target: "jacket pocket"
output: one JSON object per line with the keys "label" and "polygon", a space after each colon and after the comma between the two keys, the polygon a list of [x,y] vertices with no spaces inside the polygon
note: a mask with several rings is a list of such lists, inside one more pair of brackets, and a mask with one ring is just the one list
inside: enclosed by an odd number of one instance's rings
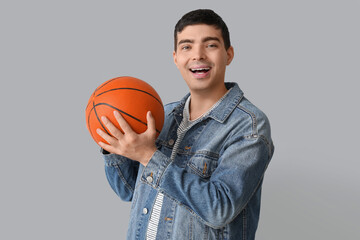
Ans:
{"label": "jacket pocket", "polygon": [[218,163],[217,158],[218,160],[218,158],[217,154],[212,153],[203,151],[205,152],[200,152],[193,155],[190,159],[187,164],[187,171],[198,175],[203,178],[210,178],[210,177],[217,167]]}

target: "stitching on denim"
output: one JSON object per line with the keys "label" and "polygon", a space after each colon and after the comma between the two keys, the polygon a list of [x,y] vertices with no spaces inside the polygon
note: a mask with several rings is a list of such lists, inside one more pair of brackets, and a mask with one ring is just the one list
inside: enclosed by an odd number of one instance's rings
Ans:
{"label": "stitching on denim", "polygon": [[159,147],[158,148],[162,147],[160,146],[166,147],[170,149],[173,149],[173,145],[171,145],[167,142],[169,141],[158,140],[157,146],[158,144]]}
{"label": "stitching on denim", "polygon": [[[172,202],[171,205],[172,205],[171,208],[171,213],[173,217],[173,220],[169,221],[168,221],[166,225],[168,225],[167,228],[167,239],[170,239],[171,235],[173,231],[173,226],[175,221],[174,220],[176,215],[177,207],[178,205],[174,202]],[[165,197],[167,196],[163,193]]]}
{"label": "stitching on denim", "polygon": [[203,175],[205,175],[207,169],[207,165],[206,162],[205,162],[203,170]]}
{"label": "stitching on denim", "polygon": [[160,182],[160,181],[162,177],[165,173],[172,162],[173,161],[168,161],[166,164],[166,166],[164,166],[163,171],[162,170],[161,174],[156,174],[158,175],[157,178],[156,185],[153,187],[157,188],[159,186]]}
{"label": "stitching on denim", "polygon": [[190,217],[190,221],[188,222],[190,222],[189,231],[189,239],[192,240],[193,240],[193,217]]}
{"label": "stitching on denim", "polygon": [[251,134],[252,135],[248,135],[244,137],[248,140],[259,138],[264,141],[268,149],[268,157],[270,158],[272,155],[273,149],[271,148],[273,148],[270,142],[267,138],[267,137],[263,135]]}
{"label": "stitching on denim", "polygon": [[246,209],[245,207],[243,210],[243,215],[242,213],[243,217],[242,215],[243,221],[243,239],[245,240],[246,238],[247,224]]}
{"label": "stitching on denim", "polygon": [[223,238],[224,240],[232,238],[231,237],[229,233],[229,229],[228,231],[229,227],[229,224],[227,225],[223,228]]}
{"label": "stitching on denim", "polygon": [[273,146],[268,140],[265,136],[261,135],[260,134],[260,138],[264,141],[268,148],[268,157],[271,158],[273,153]]}
{"label": "stitching on denim", "polygon": [[204,238],[202,239],[207,240],[208,238],[209,233],[208,235],[209,232],[209,227],[205,225],[204,236]]}
{"label": "stitching on denim", "polygon": [[195,152],[192,154],[194,158],[195,157],[200,156],[204,156],[208,158],[211,158],[211,160],[217,160],[219,158],[219,154],[211,151],[204,150],[200,150],[200,151]]}
{"label": "stitching on denim", "polygon": [[112,166],[110,167],[114,166],[118,166],[121,165],[125,162],[127,161],[123,159],[119,160],[116,160],[111,158],[106,160],[105,161],[105,165],[108,166]]}
{"label": "stitching on denim", "polygon": [[176,199],[169,195],[165,192],[160,189],[159,190],[162,194],[176,203],[178,207],[182,207],[189,211],[192,216],[196,218],[202,223],[214,229],[218,229],[223,227],[224,226],[219,227],[215,226],[201,218],[198,213],[194,212],[193,210]]}
{"label": "stitching on denim", "polygon": [[193,157],[204,156],[213,160],[217,160],[218,159],[220,155],[219,153],[205,150],[201,150],[194,152],[185,151],[181,149],[178,149],[177,152],[177,154],[180,154]]}
{"label": "stitching on denim", "polygon": [[[205,166],[203,170],[202,171],[195,166],[196,165],[191,164],[187,164],[187,166],[191,168],[195,173],[201,177],[206,178],[210,177],[213,172],[215,171],[216,167],[211,171],[207,173],[206,174],[207,166]],[[204,164],[206,165],[206,163]]]}
{"label": "stitching on denim", "polygon": [[246,113],[251,117],[252,121],[252,134],[258,134],[257,129],[257,121],[254,113],[251,112],[251,111],[244,107],[240,105],[236,106],[241,110]]}
{"label": "stitching on denim", "polygon": [[134,189],[132,188],[130,184],[128,184],[121,171],[121,170],[118,165],[113,166],[116,168],[118,175],[123,183],[124,183],[125,187],[131,191],[133,193],[134,193]]}
{"label": "stitching on denim", "polygon": [[[194,164],[194,158],[191,158],[186,165],[196,173],[202,177],[206,177],[204,178],[210,177],[213,172],[214,172],[218,165],[218,164],[217,160],[213,160],[209,158],[204,158],[207,159],[203,161],[205,161],[203,169],[199,168],[198,165]],[[210,165],[211,168],[209,168],[209,164],[208,166],[207,162],[212,164]],[[211,166],[215,166],[213,167],[212,168]],[[196,157],[195,159],[197,159]]]}

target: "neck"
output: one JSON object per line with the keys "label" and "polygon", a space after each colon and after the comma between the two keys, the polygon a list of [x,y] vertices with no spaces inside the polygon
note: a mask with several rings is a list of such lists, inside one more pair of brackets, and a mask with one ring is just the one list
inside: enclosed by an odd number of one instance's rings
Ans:
{"label": "neck", "polygon": [[192,120],[196,119],[205,113],[220,99],[224,96],[227,91],[227,90],[224,84],[223,87],[212,92],[201,92],[191,91],[191,95],[190,108],[189,110],[190,114],[190,120]]}

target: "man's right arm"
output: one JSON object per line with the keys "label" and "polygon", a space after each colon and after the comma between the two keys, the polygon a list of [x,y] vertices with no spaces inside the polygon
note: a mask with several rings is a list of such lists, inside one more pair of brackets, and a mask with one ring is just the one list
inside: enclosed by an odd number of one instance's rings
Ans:
{"label": "man's right arm", "polygon": [[131,201],[133,196],[136,181],[139,168],[139,163],[131,160],[120,155],[114,154],[106,154],[103,149],[103,156],[105,163],[105,171],[107,179],[111,187],[114,191],[122,200],[127,201]]}

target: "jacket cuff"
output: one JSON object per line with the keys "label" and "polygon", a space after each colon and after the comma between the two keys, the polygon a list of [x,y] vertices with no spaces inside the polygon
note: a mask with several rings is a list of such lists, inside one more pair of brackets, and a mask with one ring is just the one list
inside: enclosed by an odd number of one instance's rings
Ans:
{"label": "jacket cuff", "polygon": [[101,149],[101,152],[103,154],[103,158],[106,166],[113,166],[120,165],[127,161],[128,160],[127,158],[120,155],[115,154],[107,152],[102,151],[104,149]]}
{"label": "jacket cuff", "polygon": [[157,188],[159,184],[161,178],[168,165],[171,163],[171,159],[158,150],[153,154],[153,155],[142,173],[141,180],[142,181],[150,185],[154,188]]}

